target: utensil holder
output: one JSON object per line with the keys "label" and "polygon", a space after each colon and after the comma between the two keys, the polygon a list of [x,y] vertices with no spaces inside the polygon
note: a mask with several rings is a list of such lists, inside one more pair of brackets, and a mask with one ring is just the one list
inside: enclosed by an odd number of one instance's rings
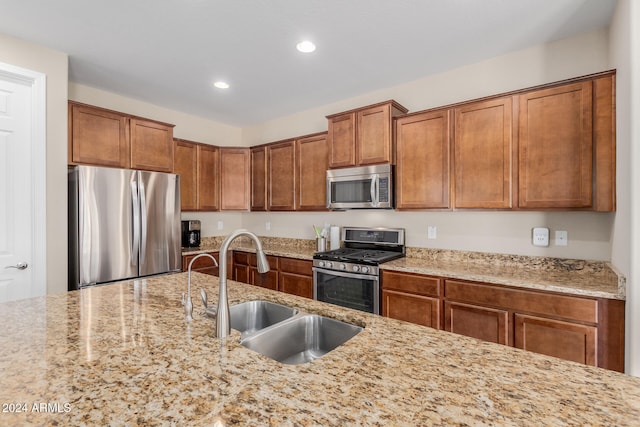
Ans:
{"label": "utensil holder", "polygon": [[319,252],[325,252],[327,249],[327,243],[326,238],[322,237],[318,238],[316,238],[316,251]]}

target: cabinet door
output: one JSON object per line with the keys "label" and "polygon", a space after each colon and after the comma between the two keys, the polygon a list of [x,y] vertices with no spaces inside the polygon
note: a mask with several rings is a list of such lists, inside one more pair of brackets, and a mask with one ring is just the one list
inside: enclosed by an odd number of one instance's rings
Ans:
{"label": "cabinet door", "polygon": [[355,113],[348,113],[328,118],[328,123],[329,166],[332,168],[354,166],[356,165],[356,153],[355,140],[356,136],[355,117]]}
{"label": "cabinet door", "polygon": [[356,115],[356,147],[357,153],[356,164],[362,165],[392,162],[391,116],[390,108],[390,104],[384,104],[375,106],[358,111]]}
{"label": "cabinet door", "polygon": [[519,208],[571,208],[590,207],[592,203],[592,160],[593,146],[592,123],[592,82],[588,81],[520,94],[519,133]]}
{"label": "cabinet door", "polygon": [[264,273],[259,273],[257,270],[257,263],[256,254],[252,253],[247,255],[250,268],[250,283],[254,285],[277,291],[278,287],[278,257],[267,255],[266,257],[270,268],[268,272]]}
{"label": "cabinet door", "polygon": [[174,153],[173,134],[173,126],[148,120],[138,119],[130,119],[131,145],[131,168],[135,169],[165,172],[172,172],[173,168]]}
{"label": "cabinet door", "polygon": [[597,340],[597,327],[572,323],[526,315],[515,314],[515,347],[580,363],[596,366],[597,360],[596,346]]}
{"label": "cabinet door", "polygon": [[278,290],[283,292],[308,298],[313,298],[313,290],[312,261],[282,257],[279,260],[279,267]]}
{"label": "cabinet door", "polygon": [[86,164],[125,168],[130,168],[130,148],[129,121],[127,117],[121,114],[97,108],[81,105],[70,104],[69,159],[69,164]]}
{"label": "cabinet door", "polygon": [[299,275],[296,274],[280,272],[279,276],[278,289],[279,291],[298,296],[309,298],[313,298],[313,281],[312,277]]}
{"label": "cabinet door", "polygon": [[201,144],[198,147],[197,180],[198,198],[198,210],[203,211],[215,211],[219,209],[219,168],[220,164],[219,157],[219,147]]}
{"label": "cabinet door", "polygon": [[382,292],[382,315],[388,317],[413,323],[439,329],[440,325],[440,308],[439,299],[430,297],[383,289]]}
{"label": "cabinet door", "polygon": [[513,142],[512,97],[496,99],[472,103],[455,108],[454,168],[455,172],[455,208],[510,208],[512,204],[512,162]]}
{"label": "cabinet door", "polygon": [[226,148],[222,147],[220,150],[220,170],[221,190],[220,210],[249,210],[250,186],[250,153],[248,148]]}
{"label": "cabinet door", "polygon": [[268,210],[277,211],[286,211],[295,210],[296,179],[295,168],[295,141],[292,140],[273,144],[267,146],[268,162]]}
{"label": "cabinet door", "polygon": [[267,211],[267,161],[266,146],[251,148],[251,211]]}
{"label": "cabinet door", "polygon": [[197,169],[198,161],[197,144],[191,142],[180,140],[175,140],[175,155],[174,168],[173,172],[180,175],[180,185],[181,211],[192,211],[197,210]]}
{"label": "cabinet door", "polygon": [[398,209],[412,209],[449,208],[450,166],[450,110],[441,110],[397,119],[395,124],[396,134],[396,197]]}
{"label": "cabinet door", "polygon": [[326,171],[328,168],[328,156],[327,133],[322,134],[299,139],[296,141],[297,161],[296,173],[298,178],[297,209],[302,210],[327,210],[326,189]]}
{"label": "cabinet door", "polygon": [[445,301],[444,306],[445,315],[444,324],[444,329],[447,331],[479,339],[484,341],[507,345],[510,345],[509,336],[509,311],[447,301]]}

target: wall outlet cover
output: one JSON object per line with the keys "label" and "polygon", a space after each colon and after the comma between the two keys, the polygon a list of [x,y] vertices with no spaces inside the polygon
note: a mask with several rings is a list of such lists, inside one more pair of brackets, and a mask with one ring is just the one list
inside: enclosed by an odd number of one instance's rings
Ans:
{"label": "wall outlet cover", "polygon": [[539,227],[534,227],[532,231],[532,243],[534,246],[547,247],[549,246],[549,228]]}

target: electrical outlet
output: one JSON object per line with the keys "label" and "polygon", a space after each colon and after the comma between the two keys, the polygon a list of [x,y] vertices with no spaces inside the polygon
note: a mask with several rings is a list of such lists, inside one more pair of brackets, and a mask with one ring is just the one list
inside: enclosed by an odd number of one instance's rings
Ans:
{"label": "electrical outlet", "polygon": [[532,243],[534,246],[549,247],[549,228],[539,227],[535,227],[532,231]]}
{"label": "electrical outlet", "polygon": [[267,230],[267,231],[271,230],[271,225],[270,221],[266,221],[265,224],[265,230]]}
{"label": "electrical outlet", "polygon": [[435,226],[428,226],[427,231],[427,238],[430,239],[436,239],[437,237],[437,227]]}
{"label": "electrical outlet", "polygon": [[224,226],[223,228],[223,221],[219,221],[218,220],[217,225],[218,230],[223,230]]}
{"label": "electrical outlet", "polygon": [[568,232],[559,230],[555,232],[555,245],[558,246],[567,246],[568,244]]}

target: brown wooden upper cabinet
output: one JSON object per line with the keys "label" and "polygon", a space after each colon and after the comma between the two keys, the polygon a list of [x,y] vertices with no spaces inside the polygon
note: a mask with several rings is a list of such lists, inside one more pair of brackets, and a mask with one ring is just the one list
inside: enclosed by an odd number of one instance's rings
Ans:
{"label": "brown wooden upper cabinet", "polygon": [[275,142],[251,148],[251,211],[261,211],[326,210],[326,174],[328,154],[326,139],[327,132],[302,136],[294,139]]}
{"label": "brown wooden upper cabinet", "polygon": [[86,105],[69,102],[69,135],[68,158],[69,164],[88,164],[126,168],[130,167],[130,138],[128,117],[120,113]]}
{"label": "brown wooden upper cabinet", "polygon": [[174,125],[128,115],[118,112],[70,101],[69,106],[69,136],[68,159],[69,164],[85,164],[166,172],[172,172],[174,159],[173,129]]}
{"label": "brown wooden upper cabinet", "polygon": [[268,170],[267,174],[268,184],[268,210],[273,211],[290,211],[295,210],[296,206],[296,172],[295,174],[296,161],[295,140],[292,139],[267,145],[267,154],[268,158],[267,163]]}
{"label": "brown wooden upper cabinet", "polygon": [[345,112],[327,116],[328,126],[329,167],[334,168],[383,163],[393,163],[395,148],[393,143],[392,118],[407,112],[408,110],[393,100]]}
{"label": "brown wooden upper cabinet", "polygon": [[297,190],[296,207],[299,210],[308,210],[312,211],[327,210],[326,204],[326,171],[328,168],[328,156],[327,131],[298,138],[296,141],[296,161]]}
{"label": "brown wooden upper cabinet", "polygon": [[215,211],[219,209],[219,147],[177,139],[175,139],[175,150],[174,173],[181,175],[181,210],[186,211]]}
{"label": "brown wooden upper cabinet", "polygon": [[[615,71],[610,71],[519,91],[411,114],[395,120],[396,144],[396,197],[398,209],[440,209],[448,207],[448,187],[451,191],[452,209],[572,210],[615,211]],[[452,145],[451,174],[446,165],[447,141]],[[449,118],[453,123],[449,128],[446,113]]]}
{"label": "brown wooden upper cabinet", "polygon": [[593,202],[593,182],[592,178],[593,150],[593,112],[592,81],[585,81],[524,93],[519,96],[519,148],[518,152],[519,170],[518,206],[522,208],[583,208],[591,207]]}
{"label": "brown wooden upper cabinet", "polygon": [[455,208],[483,208],[496,209],[512,207],[512,155],[514,147],[513,136],[512,96],[465,104],[454,109],[455,134],[454,138]]}
{"label": "brown wooden upper cabinet", "polygon": [[442,109],[429,112],[413,114],[397,118],[395,126],[397,152],[396,157],[396,182],[397,196],[396,205],[397,209],[421,209],[440,208],[445,209],[450,207],[450,159],[451,109]]}
{"label": "brown wooden upper cabinet", "polygon": [[261,146],[251,148],[251,211],[267,211],[267,148],[265,144]]}
{"label": "brown wooden upper cabinet", "polygon": [[175,139],[174,158],[174,173],[180,174],[180,185],[181,207],[181,211],[195,211],[198,209],[197,202],[197,165],[198,161],[197,152],[197,143],[187,141],[178,139]]}
{"label": "brown wooden upper cabinet", "polygon": [[174,161],[173,125],[166,124],[144,119],[130,118],[131,145],[131,169],[148,170],[171,173],[173,169],[173,159]]}
{"label": "brown wooden upper cabinet", "polygon": [[219,147],[220,165],[220,210],[248,210],[250,206],[250,148],[241,148]]}

